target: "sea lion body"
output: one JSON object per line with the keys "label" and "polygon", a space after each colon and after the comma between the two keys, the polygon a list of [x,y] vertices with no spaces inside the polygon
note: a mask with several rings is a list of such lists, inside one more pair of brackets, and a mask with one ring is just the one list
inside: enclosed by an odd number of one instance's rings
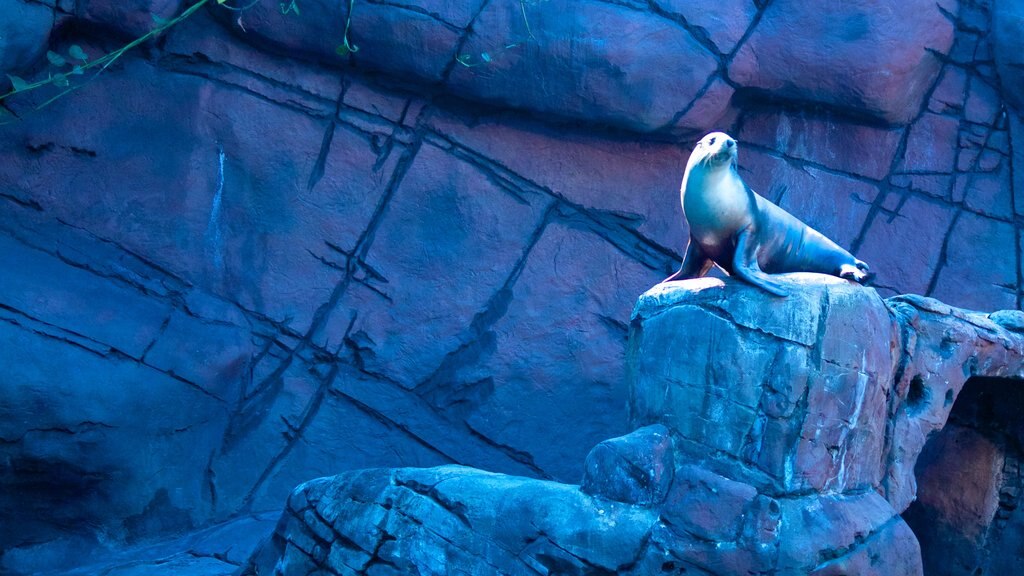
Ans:
{"label": "sea lion body", "polygon": [[731,275],[736,275],[777,295],[785,296],[789,291],[777,280],[768,275],[792,272],[815,272],[834,275],[862,282],[868,278],[868,266],[835,243],[771,202],[757,194],[744,183],[737,170],[737,147],[735,141],[725,133],[712,133],[703,138],[690,156],[680,191],[683,211],[690,228],[690,241],[680,270],[665,281],[678,280],[704,276],[713,262]]}

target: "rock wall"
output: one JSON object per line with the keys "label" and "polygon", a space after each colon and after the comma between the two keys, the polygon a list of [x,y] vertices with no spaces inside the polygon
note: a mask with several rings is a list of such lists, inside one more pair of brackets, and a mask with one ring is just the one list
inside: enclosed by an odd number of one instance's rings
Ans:
{"label": "rock wall", "polygon": [[[993,410],[1001,402],[1017,398],[1024,371],[1024,313],[1014,310],[985,315],[948,307],[935,300],[913,296],[881,300],[874,290],[828,276],[802,274],[779,277],[793,286],[790,298],[776,298],[744,282],[707,279],[661,284],[641,296],[631,320],[629,364],[631,434],[599,443],[588,455],[580,487],[501,475],[455,467],[359,471],[307,482],[295,490],[272,538],[252,557],[244,574],[298,575],[322,571],[341,574],[712,574],[842,575],[1001,574],[1019,560],[1019,518],[1013,514],[1020,479],[1006,436],[1016,436],[1016,406]],[[907,523],[901,515],[916,495],[915,464],[924,490]],[[942,433],[926,446],[924,439],[939,429]]]}
{"label": "rock wall", "polygon": [[1022,539],[1022,516],[1016,513],[1022,486],[1020,438],[1021,428],[1020,404],[1022,391],[1014,382],[1000,379],[972,378],[957,398],[946,426],[927,443],[915,468],[917,483],[917,498],[904,515],[921,543],[926,573],[940,576],[971,573],[986,574],[1012,573],[1020,561],[1020,543]]}
{"label": "rock wall", "polygon": [[[377,2],[298,0],[299,13],[282,14],[280,2],[262,1],[243,13],[212,6],[125,57],[73,93],[33,113],[52,91],[4,99],[4,111],[22,119],[0,127],[0,337],[7,371],[0,378],[0,493],[0,515],[26,521],[0,524],[3,547],[38,551],[56,563],[78,560],[99,541],[117,544],[196,527],[246,511],[275,509],[299,482],[347,469],[455,463],[533,477],[575,481],[591,445],[628,431],[623,365],[630,303],[677,265],[685,240],[676,193],[689,147],[706,130],[725,129],[740,139],[742,172],[750,184],[872,264],[882,293],[917,292],[973,308],[1015,308],[1021,303],[1019,170],[1021,117],[1002,97],[1017,81],[1016,2],[906,2],[894,7],[847,1],[835,15],[795,0],[717,2],[713,12],[675,1]],[[184,8],[181,1],[0,0],[0,59],[0,71],[33,80],[53,71],[43,54],[77,44],[96,59]],[[356,52],[342,58],[335,52],[348,16]]]}

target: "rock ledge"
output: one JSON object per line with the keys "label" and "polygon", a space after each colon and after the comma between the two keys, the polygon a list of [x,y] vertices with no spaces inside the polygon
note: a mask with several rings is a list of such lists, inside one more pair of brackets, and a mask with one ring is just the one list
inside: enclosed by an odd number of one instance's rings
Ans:
{"label": "rock ledge", "polygon": [[776,298],[736,280],[703,279],[658,285],[639,298],[630,329],[629,373],[631,434],[600,443],[588,456],[581,486],[493,474],[462,467],[357,471],[309,482],[296,489],[272,538],[250,559],[245,574],[304,574],[320,571],[337,574],[808,574],[919,575],[923,566],[917,538],[900,515],[915,497],[914,465],[930,433],[943,427],[955,398],[970,377],[1008,378],[1024,376],[1024,314],[1005,310],[988,315],[956,309],[929,298],[902,296],[883,301],[872,289],[828,276],[795,273],[783,279],[798,287],[789,298]]}

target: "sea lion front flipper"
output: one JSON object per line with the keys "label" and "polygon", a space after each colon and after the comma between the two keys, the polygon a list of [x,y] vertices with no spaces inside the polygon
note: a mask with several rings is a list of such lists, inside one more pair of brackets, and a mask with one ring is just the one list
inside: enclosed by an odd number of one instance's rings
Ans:
{"label": "sea lion front flipper", "polygon": [[733,261],[733,270],[736,275],[749,283],[759,287],[777,296],[784,297],[790,293],[779,283],[770,279],[768,274],[764,273],[759,266],[756,255],[757,246],[753,241],[752,227],[748,226],[738,233]]}
{"label": "sea lion front flipper", "polygon": [[711,259],[707,257],[697,243],[691,238],[689,242],[681,265],[680,269],[662,282],[665,282],[703,277],[711,267],[713,263]]}

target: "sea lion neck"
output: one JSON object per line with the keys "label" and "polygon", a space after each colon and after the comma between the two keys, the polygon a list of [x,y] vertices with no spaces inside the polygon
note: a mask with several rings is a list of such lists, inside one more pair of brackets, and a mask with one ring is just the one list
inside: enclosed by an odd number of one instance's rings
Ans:
{"label": "sea lion neck", "polygon": [[689,169],[684,180],[684,195],[689,188],[691,193],[707,193],[716,190],[720,192],[737,188],[744,189],[744,185],[736,167],[735,161],[731,160],[717,165],[709,165],[698,162]]}

